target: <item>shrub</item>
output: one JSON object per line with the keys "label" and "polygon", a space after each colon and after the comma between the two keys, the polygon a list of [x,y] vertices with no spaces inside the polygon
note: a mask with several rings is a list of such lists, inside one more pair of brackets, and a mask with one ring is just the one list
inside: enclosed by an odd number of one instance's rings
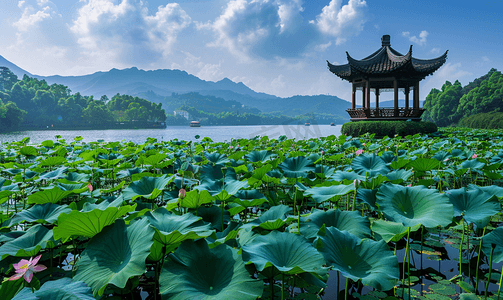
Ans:
{"label": "shrub", "polygon": [[488,113],[481,113],[470,116],[464,118],[459,122],[458,126],[464,127],[484,129],[503,129],[503,112],[492,112]]}
{"label": "shrub", "polygon": [[427,134],[437,132],[438,129],[435,123],[429,122],[418,122],[396,121],[359,121],[357,122],[348,122],[344,124],[341,129],[341,133],[345,135],[358,136],[366,133],[375,134],[380,137],[387,136],[393,136],[397,134],[401,136],[412,135],[419,133]]}

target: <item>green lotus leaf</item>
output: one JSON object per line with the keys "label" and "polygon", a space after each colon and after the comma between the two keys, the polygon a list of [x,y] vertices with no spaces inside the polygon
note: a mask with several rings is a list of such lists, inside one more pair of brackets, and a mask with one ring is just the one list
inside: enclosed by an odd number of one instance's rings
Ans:
{"label": "green lotus leaf", "polygon": [[20,154],[26,156],[38,156],[38,152],[36,148],[32,146],[23,146],[19,151]]}
{"label": "green lotus leaf", "polygon": [[230,161],[229,160],[226,155],[218,153],[218,152],[211,153],[211,154],[206,152],[205,155],[205,156],[208,160],[210,162],[216,165],[223,165]]}
{"label": "green lotus leaf", "polygon": [[169,177],[165,175],[161,177],[143,177],[138,181],[131,182],[128,187],[123,190],[123,195],[126,200],[130,199],[134,200],[141,197],[148,199],[155,199],[161,194],[164,187],[174,179],[174,175]]}
{"label": "green lotus leaf", "polygon": [[74,281],[69,278],[65,277],[57,280],[48,281],[41,286],[40,289],[34,292],[29,288],[25,288],[18,293],[12,300],[94,300],[91,288],[81,281]]}
{"label": "green lotus leaf", "polygon": [[70,172],[63,178],[71,182],[88,182],[90,178],[90,175],[88,174],[74,172]]}
{"label": "green lotus leaf", "polygon": [[327,211],[317,210],[307,217],[303,218],[300,227],[300,233],[309,239],[316,237],[321,228],[335,227],[342,231],[345,230],[360,238],[367,238],[371,236],[370,223],[367,217],[362,217],[360,212],[356,211],[343,211],[336,209],[331,209]]}
{"label": "green lotus leaf", "polygon": [[194,209],[197,209],[203,205],[208,203],[212,203],[213,199],[213,198],[208,191],[204,190],[194,190],[187,192],[185,198],[181,199],[178,199],[177,203],[182,207]]}
{"label": "green lotus leaf", "polygon": [[355,190],[355,185],[353,184],[346,185],[340,184],[342,185],[338,185],[319,187],[313,187],[306,190],[304,194],[306,196],[311,196],[317,203],[321,203],[334,197],[337,196],[345,195]]}
{"label": "green lotus leaf", "polygon": [[327,272],[323,267],[325,262],[321,254],[302,236],[287,232],[272,231],[268,234],[255,237],[252,241],[242,246],[243,260],[249,263],[253,263],[258,271],[262,271],[268,267],[273,266],[278,270],[286,275],[293,275],[305,272],[314,273],[318,275],[322,275]]}
{"label": "green lotus leaf", "polygon": [[153,166],[155,167],[156,166],[162,161],[168,157],[166,154],[162,154],[158,153],[157,154],[151,155],[143,159],[143,164]]}
{"label": "green lotus leaf", "polygon": [[62,190],[65,191],[71,191],[76,194],[79,194],[85,191],[89,190],[88,187],[89,186],[85,183],[58,183],[57,186],[58,187]]}
{"label": "green lotus leaf", "polygon": [[[391,241],[397,242],[407,235],[409,226],[408,228],[401,223],[399,223],[382,220],[377,220],[372,223],[372,231],[376,234],[376,239],[380,240],[381,239],[388,243]],[[417,230],[421,227],[421,224],[418,224],[410,228],[410,231],[413,232]]]}
{"label": "green lotus leaf", "polygon": [[35,205],[28,209],[22,211],[18,213],[12,218],[11,225],[17,224],[22,221],[31,222],[48,223],[52,224],[56,221],[61,213],[68,213],[72,211],[67,205],[59,205],[51,203],[46,203],[39,205]]}
{"label": "green lotus leaf", "polygon": [[225,186],[222,180],[209,181],[207,180],[203,181],[200,185],[196,186],[195,189],[200,190],[206,190],[213,196],[220,194],[224,189],[227,195],[233,195],[237,193],[239,189],[248,187],[248,181],[243,181],[235,180],[231,178],[225,178]]}
{"label": "green lotus leaf", "polygon": [[248,180],[249,184],[252,185],[263,180],[270,177],[266,175],[272,168],[272,165],[270,164],[266,164],[259,168],[254,169],[251,176]]}
{"label": "green lotus leaf", "polygon": [[365,178],[365,176],[360,175],[354,172],[340,171],[335,171],[333,175],[331,177],[333,180],[341,182],[345,180],[347,180],[352,182],[355,180],[364,180]]}
{"label": "green lotus leaf", "polygon": [[424,158],[420,157],[422,158],[417,158],[417,159],[410,162],[407,166],[413,168],[415,171],[422,172],[430,171],[435,169],[439,169],[442,165],[438,160],[434,159],[426,158]]}
{"label": "green lotus leaf", "polygon": [[73,193],[73,191],[64,191],[60,188],[59,187],[55,187],[51,189],[48,189],[36,192],[28,196],[28,203],[35,204],[56,203],[60,201]]}
{"label": "green lotus leaf", "polygon": [[278,155],[268,150],[262,150],[258,151],[254,150],[245,155],[245,158],[249,161],[253,163],[257,162],[261,162],[264,163],[273,159]]}
{"label": "green lotus leaf", "polygon": [[436,190],[426,188],[422,186],[410,187],[405,187],[398,185],[391,184],[381,185],[377,193],[377,202],[388,220],[401,223],[407,227],[412,227],[421,224],[428,228],[432,228],[438,226],[446,226],[451,223],[454,213],[453,207],[448,198],[445,194],[441,194]]}
{"label": "green lotus leaf", "polygon": [[368,173],[368,177],[373,177],[379,174],[385,175],[389,172],[389,168],[387,166],[385,161],[380,157],[373,153],[374,154],[364,154],[360,155],[353,159],[351,166],[354,171],[358,174],[364,176]]}
{"label": "green lotus leaf", "polygon": [[312,161],[304,156],[298,156],[296,157],[291,157],[284,160],[279,166],[283,171],[285,177],[294,178],[303,178],[307,177],[307,173],[316,170],[312,165]]}
{"label": "green lotus leaf", "polygon": [[11,241],[18,238],[26,233],[26,231],[8,231],[10,232],[5,232],[0,234],[0,243],[3,243]]}
{"label": "green lotus leaf", "polygon": [[148,220],[144,218],[140,220],[131,222],[127,227],[123,219],[119,219],[112,225],[108,226],[92,238],[83,252],[77,264],[78,268],[74,280],[83,281],[92,288],[94,296],[99,296],[103,295],[105,289],[108,284],[112,284],[119,288],[124,288],[129,278],[133,276],[138,276],[144,274],[146,269],[145,261],[150,252],[153,241],[154,230],[148,224]]}
{"label": "green lotus leaf", "polygon": [[492,247],[494,247],[492,258],[493,263],[498,263],[503,261],[503,227],[499,227],[487,234],[482,237],[482,250],[487,257],[489,258],[491,254]]}
{"label": "green lotus leaf", "polygon": [[162,299],[171,299],[175,300],[190,299],[222,300],[231,299],[256,299],[262,295],[264,285],[262,281],[253,279],[245,267],[242,257],[237,254],[238,250],[225,245],[220,245],[211,249],[207,246],[206,240],[202,239],[197,241],[185,241],[175,252],[173,256],[173,260],[165,263],[161,272],[159,282]]}
{"label": "green lotus leaf", "polygon": [[400,183],[407,180],[411,175],[412,177],[413,172],[409,170],[408,171],[406,170],[400,169],[402,170],[396,170],[386,174],[386,177],[393,183]]}
{"label": "green lotus leaf", "polygon": [[91,211],[80,211],[74,210],[67,214],[64,213],[59,215],[58,220],[58,226],[53,228],[54,232],[55,238],[64,240],[72,236],[82,236],[90,238],[101,232],[105,227],[115,222],[119,218],[134,210],[136,206],[125,205],[127,206],[115,207],[109,207],[103,210],[99,209],[94,209]]}
{"label": "green lotus leaf", "polygon": [[1,260],[8,256],[28,257],[37,255],[40,250],[45,248],[54,243],[53,232],[52,230],[48,229],[40,224],[36,224],[38,225],[33,226],[26,231],[26,233],[13,240],[7,242],[0,247],[0,254]]}
{"label": "green lotus leaf", "polygon": [[49,157],[44,160],[40,161],[40,166],[49,166],[47,167],[58,166],[64,164],[66,161],[67,160],[63,157],[59,156],[52,156],[54,157]]}
{"label": "green lotus leaf", "polygon": [[501,209],[501,205],[496,197],[496,196],[484,192],[480,189],[467,190],[466,188],[462,188],[458,189],[450,190],[445,193],[448,197],[454,208],[454,216],[461,216],[468,224],[473,223],[479,228],[483,228],[489,223],[491,216],[496,215]]}
{"label": "green lotus leaf", "polygon": [[66,167],[61,167],[57,169],[52,171],[46,172],[40,175],[38,180],[54,180],[56,179],[65,178],[64,172],[65,172],[69,169]]}
{"label": "green lotus leaf", "polygon": [[481,162],[476,159],[470,159],[472,160],[467,160],[463,161],[460,165],[460,168],[462,168],[474,170],[482,169],[485,165],[485,163]]}
{"label": "green lotus leaf", "polygon": [[[207,164],[201,167],[201,171],[200,180],[203,181],[213,181],[220,180],[224,177],[224,173],[222,171],[222,166],[218,165],[214,166],[210,164]],[[236,180],[235,173],[232,169],[228,168],[226,172],[226,177],[232,177]]]}
{"label": "green lotus leaf", "polygon": [[[197,215],[203,218],[204,222],[210,222],[213,229],[221,230],[222,226],[221,219],[221,208],[217,206],[214,205],[210,207],[200,207],[197,211]],[[228,210],[224,210],[223,220],[224,224],[225,226],[225,224],[230,222],[230,214]]]}
{"label": "green lotus leaf", "polygon": [[331,265],[334,269],[339,271],[346,277],[356,281],[361,279],[363,284],[370,286],[378,290],[384,291],[393,288],[399,276],[398,262],[395,256],[384,241],[377,242],[369,239],[362,240],[346,231],[341,231],[334,227],[328,227],[324,236],[320,236],[316,244],[320,253],[322,253],[327,263]]}
{"label": "green lotus leaf", "polygon": [[261,216],[254,220],[243,225],[242,228],[247,229],[252,229],[256,227],[260,227],[264,229],[271,230],[275,230],[280,228],[286,224],[287,214],[292,210],[289,206],[283,205],[278,205],[272,207],[261,215]]}
{"label": "green lotus leaf", "polygon": [[495,186],[497,185],[485,186],[479,186],[471,184],[469,184],[468,187],[469,191],[470,190],[478,189],[489,194],[494,195],[498,198],[503,198],[503,187]]}
{"label": "green lotus leaf", "polygon": [[356,198],[357,200],[367,204],[371,207],[372,210],[377,210],[378,208],[376,204],[376,196],[378,189],[370,189],[358,188]]}
{"label": "green lotus leaf", "polygon": [[164,245],[176,244],[188,239],[196,239],[209,236],[214,232],[209,224],[205,224],[200,217],[195,216],[190,213],[188,213],[181,215],[176,215],[169,212],[164,208],[160,207],[154,211],[150,211],[145,214],[146,218],[149,220],[150,224],[155,230],[154,239]]}

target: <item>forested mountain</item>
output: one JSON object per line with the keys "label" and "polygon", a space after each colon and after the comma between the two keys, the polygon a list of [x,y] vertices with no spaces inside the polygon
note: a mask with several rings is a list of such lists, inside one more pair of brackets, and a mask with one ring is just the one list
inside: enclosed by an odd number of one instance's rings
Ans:
{"label": "forested mountain", "polygon": [[59,128],[63,126],[68,129],[90,127],[106,128],[113,122],[164,122],[166,118],[165,111],[161,108],[162,104],[153,103],[138,97],[117,94],[109,102],[107,96],[102,96],[98,101],[91,96],[82,96],[79,92],[72,94],[70,89],[64,85],[55,83],[50,86],[45,80],[41,80],[25,75],[21,81],[8,68],[0,67],[0,131],[9,131],[21,127],[26,129],[53,128]]}
{"label": "forested mountain", "polygon": [[[465,122],[469,118],[474,119],[474,116],[484,113],[486,118],[501,118],[503,114],[498,114],[503,112],[503,74],[499,71],[493,68],[485,75],[462,87],[460,82],[456,80],[453,85],[449,80],[443,85],[441,90],[433,89],[427,97],[424,106],[426,110],[423,116],[423,120],[432,121],[441,126],[446,126],[459,123],[465,126],[470,126]],[[487,119],[487,124],[491,124],[491,120]]]}

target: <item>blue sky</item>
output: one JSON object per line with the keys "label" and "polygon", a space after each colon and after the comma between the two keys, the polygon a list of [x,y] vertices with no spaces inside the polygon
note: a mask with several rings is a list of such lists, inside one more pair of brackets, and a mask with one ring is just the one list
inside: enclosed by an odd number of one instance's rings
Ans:
{"label": "blue sky", "polygon": [[[40,75],[80,75],[117,68],[121,69],[135,66],[142,69],[180,69],[206,80],[217,81],[225,77],[237,82],[242,82],[256,91],[282,96],[324,94],[334,95],[350,100],[350,85],[327,71],[326,60],[336,64],[346,63],[346,50],[355,58],[363,58],[379,48],[381,35],[390,34],[393,49],[405,53],[413,44],[413,57],[425,59],[437,57],[449,49],[448,62],[433,75],[421,82],[421,98],[424,99],[432,87],[440,88],[445,81],[459,79],[463,85],[488,72],[491,67],[503,70],[502,46],[503,36],[503,1],[491,0],[468,1],[360,0],[316,0],[181,0],[174,2],[163,0],[35,0],[13,1],[0,1],[0,55],[29,72]],[[381,99],[392,99],[392,93],[383,93]]]}

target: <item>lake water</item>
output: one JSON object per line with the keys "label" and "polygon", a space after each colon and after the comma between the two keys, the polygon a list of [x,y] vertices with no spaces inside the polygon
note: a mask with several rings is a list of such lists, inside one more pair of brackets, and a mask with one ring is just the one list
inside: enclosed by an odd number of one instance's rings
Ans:
{"label": "lake water", "polygon": [[332,126],[328,125],[313,125],[309,126],[299,125],[254,125],[252,126],[205,126],[193,128],[186,126],[169,126],[165,129],[131,129],[109,130],[54,130],[32,131],[23,131],[0,134],[0,142],[7,142],[18,141],[26,137],[30,137],[30,143],[40,143],[45,140],[56,140],[55,135],[61,135],[61,138],[71,142],[77,136],[82,136],[84,142],[90,142],[99,140],[103,140],[107,142],[114,141],[131,141],[137,143],[144,143],[148,137],[155,138],[159,141],[166,141],[176,139],[190,141],[196,141],[195,135],[200,135],[199,141],[206,136],[217,142],[230,141],[231,139],[244,138],[248,139],[257,136],[267,136],[270,138],[277,138],[282,135],[286,135],[288,138],[305,139],[325,137],[331,135],[340,135],[341,125]]}

